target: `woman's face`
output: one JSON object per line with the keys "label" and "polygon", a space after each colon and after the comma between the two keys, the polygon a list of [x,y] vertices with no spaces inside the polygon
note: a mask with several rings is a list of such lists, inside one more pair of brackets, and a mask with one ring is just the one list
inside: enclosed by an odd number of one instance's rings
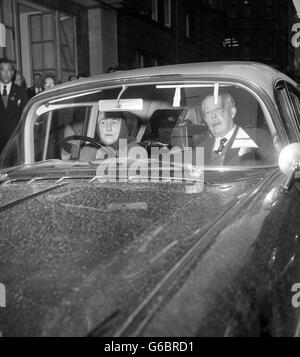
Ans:
{"label": "woman's face", "polygon": [[118,140],[120,133],[122,123],[122,119],[120,118],[104,118],[99,120],[99,129],[100,137],[102,142],[107,145],[111,145],[115,143]]}
{"label": "woman's face", "polygon": [[53,88],[55,85],[55,83],[53,79],[54,78],[48,77],[46,79],[45,77],[44,85],[44,89],[47,90]]}

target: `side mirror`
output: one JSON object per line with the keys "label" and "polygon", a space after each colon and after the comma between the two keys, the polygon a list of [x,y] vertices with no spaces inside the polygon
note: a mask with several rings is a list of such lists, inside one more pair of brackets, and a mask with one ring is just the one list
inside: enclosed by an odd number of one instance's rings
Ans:
{"label": "side mirror", "polygon": [[289,191],[293,184],[296,172],[300,170],[300,143],[293,143],[284,148],[281,152],[279,156],[279,164],[280,170],[284,173],[286,177],[282,185],[284,190]]}

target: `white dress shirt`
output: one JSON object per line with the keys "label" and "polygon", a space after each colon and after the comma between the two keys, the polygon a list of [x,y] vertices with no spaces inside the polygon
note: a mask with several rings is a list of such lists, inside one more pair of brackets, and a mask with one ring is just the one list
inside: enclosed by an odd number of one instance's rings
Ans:
{"label": "white dress shirt", "polygon": [[230,140],[232,136],[233,135],[236,128],[236,124],[224,137],[218,137],[215,139],[215,143],[213,151],[217,151],[219,149],[220,145],[220,141],[224,138],[225,138],[228,140],[223,144],[225,148],[226,146]]}
{"label": "white dress shirt", "polygon": [[41,86],[40,88],[34,87],[35,93],[36,94],[38,94],[43,90]]}
{"label": "white dress shirt", "polygon": [[11,82],[7,84],[3,84],[1,81],[0,84],[1,95],[3,95],[4,87],[5,86],[6,86],[7,96],[9,96],[12,84],[12,82]]}

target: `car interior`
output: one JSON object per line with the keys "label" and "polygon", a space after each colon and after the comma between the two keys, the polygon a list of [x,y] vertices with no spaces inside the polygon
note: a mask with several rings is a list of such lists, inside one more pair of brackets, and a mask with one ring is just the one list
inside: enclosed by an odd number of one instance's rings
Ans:
{"label": "car interior", "polygon": [[[51,111],[51,106],[41,115],[37,119],[34,126],[34,139],[35,161],[42,161],[48,159],[57,159],[68,160],[76,158],[76,155],[65,155],[71,152],[73,145],[92,145],[92,143],[84,140],[84,137],[100,141],[97,123],[97,118],[100,112],[98,104],[101,100],[105,103],[114,100],[133,101],[137,98],[141,98],[143,105],[142,109],[133,107],[125,110],[117,109],[125,119],[130,137],[134,137],[137,143],[147,148],[155,146],[172,148],[176,147],[180,148],[200,146],[211,134],[203,116],[201,105],[203,99],[208,95],[214,95],[215,86],[211,85],[192,85],[181,86],[179,91],[176,85],[167,86],[149,85],[124,88],[120,93],[120,88],[115,88],[94,92],[90,94],[60,101],[59,107]],[[265,131],[264,136],[269,138],[268,144],[274,153],[274,163],[277,159],[276,151],[273,145],[271,133],[261,106],[253,95],[244,89],[233,85],[223,85],[222,90],[228,92],[234,99],[237,110],[235,123],[246,130]],[[64,141],[64,147],[59,144]],[[69,141],[64,140],[69,136]]]}

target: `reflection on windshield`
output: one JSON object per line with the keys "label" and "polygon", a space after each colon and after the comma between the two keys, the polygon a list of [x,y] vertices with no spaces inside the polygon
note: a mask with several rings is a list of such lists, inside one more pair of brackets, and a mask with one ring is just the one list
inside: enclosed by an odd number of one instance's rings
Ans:
{"label": "reflection on windshield", "polygon": [[[159,84],[128,86],[104,89],[83,94],[68,94],[65,99],[61,98],[57,101],[51,100],[43,104],[36,111],[36,118],[27,118],[34,121],[31,148],[35,162],[43,162],[47,160],[60,160],[64,162],[84,162],[93,164],[110,159],[128,158],[132,160],[158,160],[163,160],[163,150],[169,150],[172,157],[179,154],[183,165],[197,165],[196,153],[198,148],[203,148],[205,165],[211,167],[228,166],[260,166],[277,164],[277,152],[272,142],[279,139],[270,129],[260,104],[250,92],[239,86],[216,82],[213,83],[196,83]],[[21,160],[13,143],[1,163],[2,167],[12,166],[16,162]],[[188,148],[192,152],[193,160],[184,163],[184,151]],[[126,142],[126,148],[119,149],[121,141]],[[14,143],[23,142],[19,137]]]}

